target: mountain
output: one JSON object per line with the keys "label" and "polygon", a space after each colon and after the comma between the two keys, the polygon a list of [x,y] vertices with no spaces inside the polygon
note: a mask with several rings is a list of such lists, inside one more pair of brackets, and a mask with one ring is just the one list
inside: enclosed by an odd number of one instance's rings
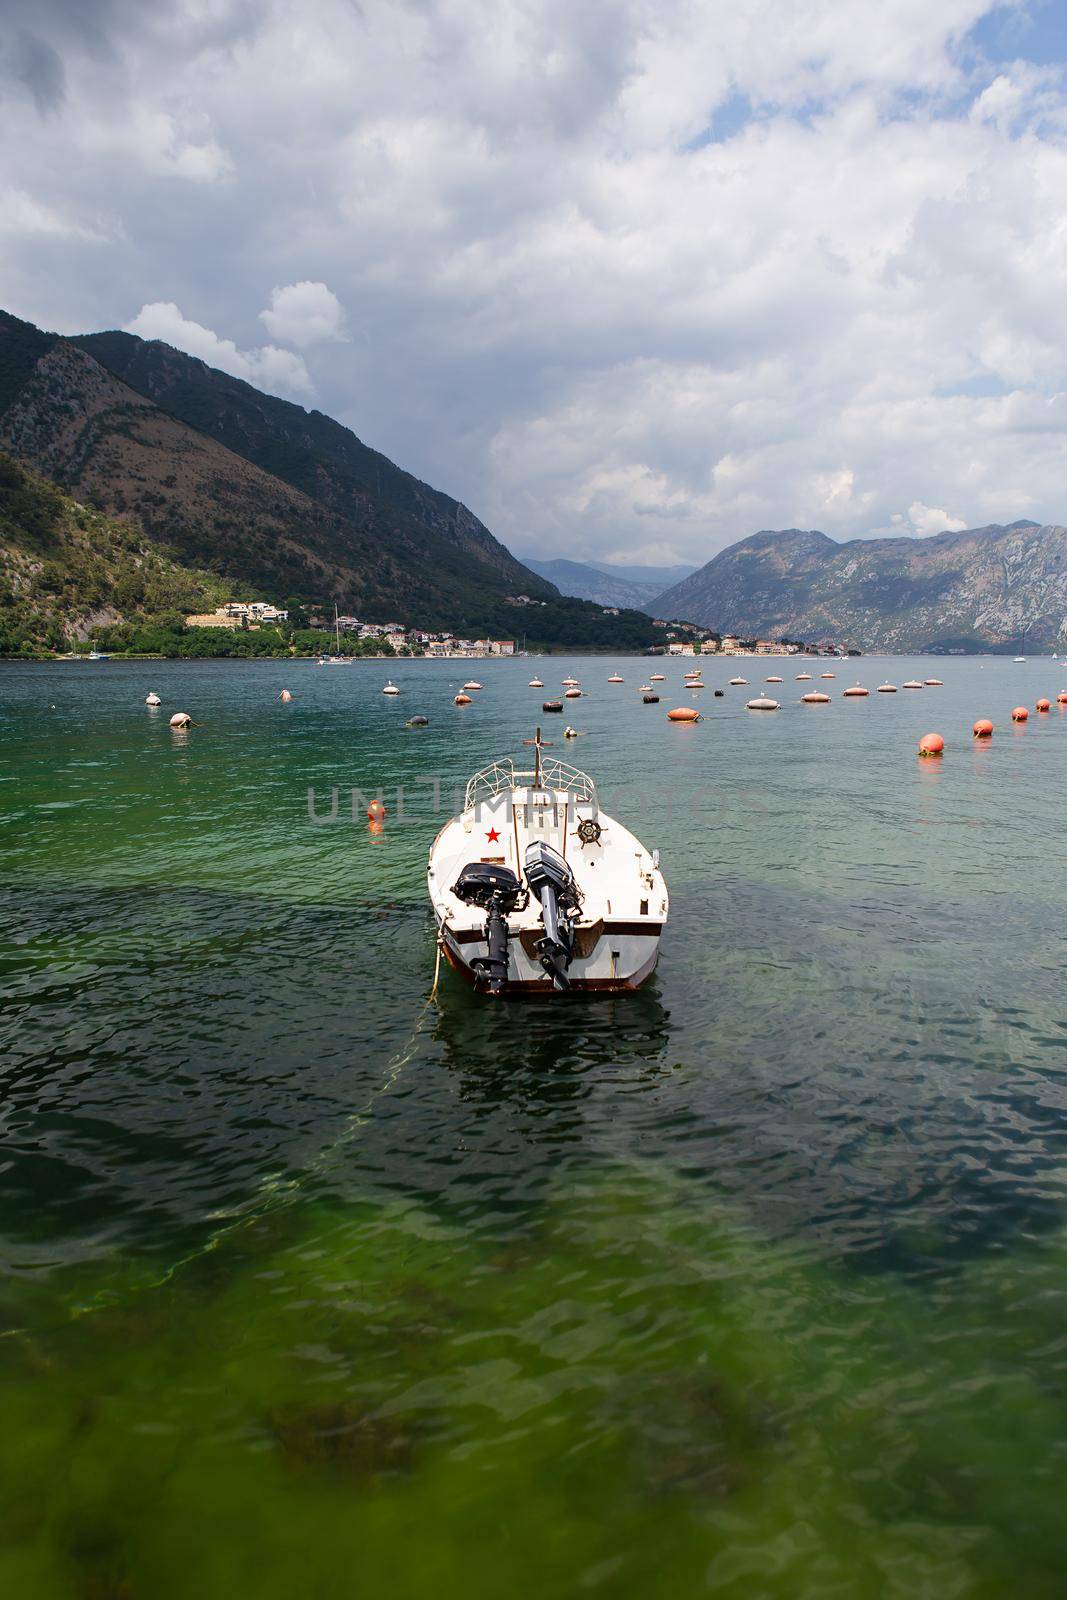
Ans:
{"label": "mountain", "polygon": [[525,566],[553,584],[561,593],[589,600],[603,606],[631,607],[652,614],[651,602],[668,585],[675,584],[695,570],[690,566],[665,567],[615,566],[603,563],[581,563],[563,559],[543,560],[527,556],[522,558]]}
{"label": "mountain", "polygon": [[[272,397],[167,346],[119,333],[62,339],[0,312],[0,446],[83,501],[128,525],[190,567],[205,569],[272,600],[340,608],[368,620],[392,620],[468,634],[528,638],[532,645],[638,649],[652,641],[649,622],[635,613],[606,619],[600,609],[566,597],[521,565],[466,508],[397,467],[329,418]],[[516,604],[516,594],[539,602],[535,605]]]}
{"label": "mountain", "polygon": [[1062,644],[1067,626],[1067,528],[1019,521],[918,539],[905,537],[837,542],[818,531],[762,531],[722,551],[697,572],[656,599],[657,614],[751,637],[829,639],[866,650],[1014,650]]}
{"label": "mountain", "polygon": [[91,629],[118,622],[133,612],[178,618],[189,612],[211,611],[233,593],[216,575],[186,568],[122,522],[113,520],[76,502],[55,486],[0,451],[0,654],[35,654],[44,649],[66,650],[74,640],[87,638]]}
{"label": "mountain", "polygon": [[250,462],[347,518],[362,519],[373,501],[390,507],[501,576],[508,588],[548,597],[549,588],[539,583],[465,506],[407,473],[328,416],[256,390],[253,386],[159,341],[147,342],[126,332],[112,331],[78,337],[72,340],[135,391]]}

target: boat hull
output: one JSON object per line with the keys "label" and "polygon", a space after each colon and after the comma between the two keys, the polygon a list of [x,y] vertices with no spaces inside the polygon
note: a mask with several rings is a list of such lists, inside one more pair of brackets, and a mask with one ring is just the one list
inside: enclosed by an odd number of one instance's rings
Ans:
{"label": "boat hull", "polygon": [[[509,977],[497,994],[507,997],[554,997],[577,993],[635,992],[652,976],[658,961],[661,928],[621,924],[606,928],[586,956],[576,956],[568,972],[568,990],[557,990],[535,956],[525,947],[532,942],[517,935],[509,940]],[[488,953],[486,942],[479,932],[438,927],[442,950],[449,965],[479,993],[490,993],[483,979],[470,963]]]}

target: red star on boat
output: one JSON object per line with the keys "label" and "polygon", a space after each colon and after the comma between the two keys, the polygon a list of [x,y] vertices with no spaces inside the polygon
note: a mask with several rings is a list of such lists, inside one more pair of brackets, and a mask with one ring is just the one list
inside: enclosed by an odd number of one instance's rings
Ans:
{"label": "red star on boat", "polygon": [[500,836],[498,831],[494,827],[487,831],[487,838],[488,842],[498,842]]}

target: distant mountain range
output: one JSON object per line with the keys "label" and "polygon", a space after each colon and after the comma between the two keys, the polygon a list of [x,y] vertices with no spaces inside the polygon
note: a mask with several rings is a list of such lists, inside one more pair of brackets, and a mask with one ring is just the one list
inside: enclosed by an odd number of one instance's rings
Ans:
{"label": "distant mountain range", "polygon": [[826,639],[864,649],[950,651],[1044,649],[1067,644],[1067,528],[1019,521],[923,538],[903,537],[837,542],[818,531],[762,531],[736,543],[655,600],[656,614],[750,637]]}
{"label": "distant mountain range", "polygon": [[[62,339],[0,311],[0,448],[91,507],[123,522],[189,569],[205,570],[278,602],[333,607],[370,620],[392,620],[465,634],[520,638],[526,633],[530,644],[629,649],[652,643],[655,630],[640,612],[605,618],[601,608],[567,596],[516,560],[465,506],[409,474],[325,415],[273,397],[164,344],[117,332]],[[539,604],[515,603],[523,594]]]}
{"label": "distant mountain range", "polygon": [[652,601],[669,586],[675,585],[696,569],[691,565],[658,567],[635,565],[614,565],[596,562],[581,563],[565,559],[547,560],[526,556],[521,558],[527,567],[553,584],[563,594],[582,598],[604,606],[630,607],[652,613]]}

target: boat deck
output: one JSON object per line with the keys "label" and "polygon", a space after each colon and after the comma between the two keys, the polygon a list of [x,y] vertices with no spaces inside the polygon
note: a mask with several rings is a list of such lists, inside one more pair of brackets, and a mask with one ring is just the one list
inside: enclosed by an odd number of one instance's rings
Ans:
{"label": "boat deck", "polygon": [[[523,865],[527,843],[537,839],[549,843],[568,861],[584,898],[579,927],[606,921],[661,926],[667,911],[666,888],[650,853],[627,828],[598,810],[594,798],[578,799],[572,790],[552,788],[504,787],[468,808],[441,830],[431,852],[429,881],[433,901],[453,929],[482,929],[485,915],[452,895],[451,888],[465,863],[478,860],[508,867],[524,882]],[[540,902],[532,895],[526,908],[508,918],[513,928],[540,926]],[[601,828],[599,841],[583,842],[577,833],[580,822],[595,819]]]}

